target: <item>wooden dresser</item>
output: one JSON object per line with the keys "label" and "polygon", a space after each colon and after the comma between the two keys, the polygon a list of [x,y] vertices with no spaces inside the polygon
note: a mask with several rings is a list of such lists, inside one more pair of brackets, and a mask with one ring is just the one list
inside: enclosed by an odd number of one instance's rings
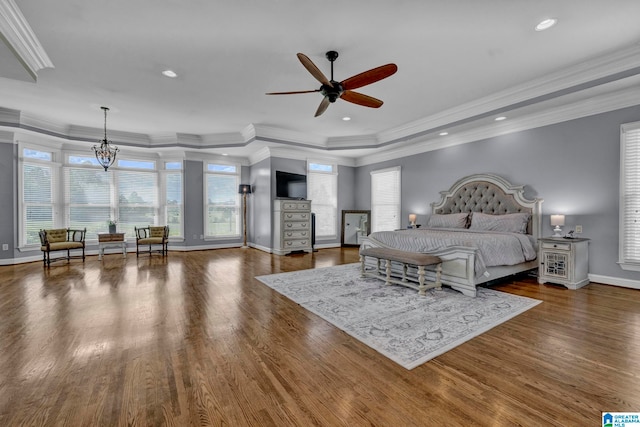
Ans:
{"label": "wooden dresser", "polygon": [[274,245],[273,252],[278,255],[285,255],[289,253],[297,251],[312,252],[311,200],[281,200],[279,199],[274,201]]}

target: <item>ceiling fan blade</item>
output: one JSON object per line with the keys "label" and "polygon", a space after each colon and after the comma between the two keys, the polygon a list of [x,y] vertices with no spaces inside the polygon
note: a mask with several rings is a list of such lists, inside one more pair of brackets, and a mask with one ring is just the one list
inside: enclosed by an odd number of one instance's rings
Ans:
{"label": "ceiling fan blade", "polygon": [[398,68],[395,64],[387,64],[382,66],[369,70],[351,77],[341,82],[341,84],[345,90],[349,90],[354,89],[371,84],[388,77],[394,74]]}
{"label": "ceiling fan blade", "polygon": [[315,117],[317,117],[324,113],[330,104],[329,98],[326,95],[321,102],[314,116]]}
{"label": "ceiling fan blade", "polygon": [[319,90],[321,89],[317,89],[313,90],[299,91],[279,92],[276,92],[266,93],[266,95],[283,95],[296,94],[313,93],[321,91]]}
{"label": "ceiling fan blade", "polygon": [[380,100],[373,97],[349,90],[345,90],[341,95],[341,99],[356,104],[372,108],[378,108],[383,105],[383,101]]}
{"label": "ceiling fan blade", "polygon": [[314,63],[305,55],[301,53],[298,53],[297,56],[300,61],[303,65],[313,76],[315,78],[321,83],[328,86],[333,86],[330,82],[326,77]]}

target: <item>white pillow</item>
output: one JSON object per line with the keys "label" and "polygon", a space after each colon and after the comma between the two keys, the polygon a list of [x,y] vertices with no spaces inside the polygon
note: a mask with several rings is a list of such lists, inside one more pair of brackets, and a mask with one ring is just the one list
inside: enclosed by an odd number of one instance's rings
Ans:
{"label": "white pillow", "polygon": [[530,215],[529,213],[518,213],[498,215],[493,215],[476,212],[473,212],[471,219],[471,225],[469,229],[473,230],[496,231],[518,233],[526,233],[527,229],[527,225]]}
{"label": "white pillow", "polygon": [[457,213],[455,214],[432,214],[429,218],[427,228],[466,228],[468,213]]}

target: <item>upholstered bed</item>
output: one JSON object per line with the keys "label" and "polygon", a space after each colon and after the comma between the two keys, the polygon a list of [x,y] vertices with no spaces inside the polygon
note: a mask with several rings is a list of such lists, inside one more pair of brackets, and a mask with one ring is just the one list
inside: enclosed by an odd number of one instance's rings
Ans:
{"label": "upholstered bed", "polygon": [[[491,174],[477,174],[460,179],[447,191],[441,192],[441,201],[431,204],[431,214],[425,228],[390,231],[374,232],[363,240],[361,248],[378,247],[398,249],[410,252],[430,253],[443,259],[441,282],[469,296],[475,296],[477,285],[536,268],[537,241],[541,231],[541,199],[527,199],[524,195],[524,186],[514,186],[501,177]],[[394,270],[401,274],[402,265],[395,265]]]}

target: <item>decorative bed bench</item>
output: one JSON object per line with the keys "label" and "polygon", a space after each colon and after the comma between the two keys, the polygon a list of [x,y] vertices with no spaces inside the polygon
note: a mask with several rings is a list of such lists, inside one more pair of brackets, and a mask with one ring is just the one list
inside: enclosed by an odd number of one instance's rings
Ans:
{"label": "decorative bed bench", "polygon": [[[85,242],[86,228],[81,230],[67,229],[56,229],[40,230],[39,235],[41,243],[41,250],[43,253],[43,262],[45,266],[50,266],[51,261],[64,259],[69,260],[72,258],[81,258],[84,263],[85,257]],[[66,257],[62,257],[51,259],[50,253],[56,251],[67,251]],[[81,255],[71,256],[70,251],[75,249],[83,251]]]}
{"label": "decorative bed bench", "polygon": [[[360,250],[361,272],[362,277],[367,276],[383,279],[387,285],[393,283],[409,287],[418,290],[420,295],[426,295],[426,290],[433,288],[441,289],[441,281],[442,261],[439,257],[427,254],[410,252],[395,249],[376,247],[370,247]],[[403,267],[402,275],[401,279],[392,277],[391,261],[401,263]],[[365,269],[365,257],[377,258],[377,267],[374,272],[370,272]],[[435,265],[435,281],[427,283],[425,280],[425,267]],[[418,285],[415,285],[415,279],[407,274],[408,265],[417,267],[418,273],[417,277]],[[381,268],[380,264],[381,260],[386,260],[384,272]]]}

